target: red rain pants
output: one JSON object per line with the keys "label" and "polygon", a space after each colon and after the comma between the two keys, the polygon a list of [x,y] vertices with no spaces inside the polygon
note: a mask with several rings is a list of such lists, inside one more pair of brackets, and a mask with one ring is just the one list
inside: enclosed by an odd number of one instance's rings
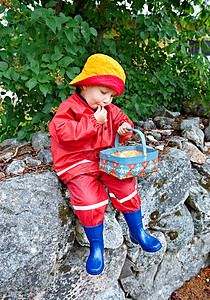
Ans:
{"label": "red rain pants", "polygon": [[135,211],[139,209],[141,204],[136,185],[136,178],[130,178],[121,180],[111,175],[109,175],[100,171],[96,172],[87,174],[84,174],[74,177],[67,185],[71,193],[70,198],[71,203],[79,219],[84,226],[89,227],[99,225],[104,219],[104,214],[106,209],[108,205],[108,196],[104,186],[105,184],[108,188],[109,195],[114,207],[118,210],[124,213],[127,213]]}

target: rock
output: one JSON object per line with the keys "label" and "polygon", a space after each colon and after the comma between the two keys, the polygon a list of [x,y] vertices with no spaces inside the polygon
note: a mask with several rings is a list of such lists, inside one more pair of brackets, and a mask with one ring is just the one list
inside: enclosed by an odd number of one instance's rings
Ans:
{"label": "rock", "polygon": [[21,160],[15,159],[7,166],[6,171],[6,172],[8,175],[13,174],[11,175],[16,175],[20,174],[25,170],[26,166],[26,164]]}
{"label": "rock", "polygon": [[155,127],[155,125],[152,119],[149,119],[145,121],[143,127],[145,130],[152,129],[156,128]]}
{"label": "rock", "polygon": [[158,116],[154,118],[154,122],[157,124],[158,128],[162,128],[166,125],[173,125],[175,122],[175,120],[171,118],[159,116]]}
{"label": "rock", "polygon": [[154,148],[161,151],[163,151],[164,147],[164,145],[159,145]]}
{"label": "rock", "polygon": [[210,142],[210,126],[209,126],[205,129],[204,133],[205,131],[205,140],[206,142]]}
{"label": "rock", "polygon": [[[0,247],[1,251],[0,260],[0,299],[32,299],[34,295],[40,292],[43,287],[47,285],[49,275],[57,260],[68,252],[74,241],[74,234],[71,217],[67,210],[65,201],[63,199],[58,178],[53,173],[48,172],[39,174],[28,174],[10,179],[0,183],[0,222],[1,234]],[[62,248],[65,243],[65,249]]]}
{"label": "rock", "polygon": [[40,151],[36,157],[40,160],[45,162],[47,164],[53,164],[53,160],[51,150],[49,149],[42,149],[44,150],[40,150]]}
{"label": "rock", "polygon": [[39,132],[35,132],[32,136],[32,145],[35,150],[41,150],[41,149],[50,147],[50,138],[46,132],[38,131]]}
{"label": "rock", "polygon": [[200,127],[200,123],[201,121],[199,117],[195,117],[197,118],[189,118],[181,121],[180,128],[181,130],[190,129],[193,127],[201,128]]}
{"label": "rock", "polygon": [[201,165],[199,164],[193,163],[193,167],[198,170],[198,171],[201,175],[210,179],[210,156],[207,156],[205,164]]}
{"label": "rock", "polygon": [[195,143],[197,147],[203,151],[204,139],[204,134],[202,130],[197,127],[193,125],[193,126],[187,128],[182,131],[182,136]]}
{"label": "rock", "polygon": [[172,137],[171,136],[168,140],[168,145],[172,147],[177,147],[178,149],[182,149],[182,143],[183,141],[187,141],[187,139],[182,137],[176,136]]}
{"label": "rock", "polygon": [[[199,116],[202,117],[206,117],[206,113],[208,110],[208,108],[204,108],[204,107],[199,99],[191,101],[187,99],[185,101],[184,99],[182,106],[183,112],[189,115]],[[208,114],[209,116],[209,113]]]}
{"label": "rock", "polygon": [[[115,249],[119,248],[122,244],[123,242],[123,238],[122,229],[116,219],[113,213],[105,213],[104,220],[104,247],[108,249]],[[77,220],[76,233],[77,233],[76,238],[80,245],[85,246],[89,246],[89,242],[87,238],[84,230],[80,222],[78,221]]]}
{"label": "rock", "polygon": [[16,138],[10,138],[12,139],[7,139],[0,143],[0,149],[5,147],[8,146],[14,146],[12,147],[16,146],[19,146],[25,144],[27,144],[27,141],[26,140],[18,141],[18,139]]}
{"label": "rock", "polygon": [[186,202],[193,219],[195,231],[195,234],[201,233],[205,232],[210,231],[210,199],[209,186],[205,188],[205,184],[203,188],[202,183],[202,177],[198,172],[197,170],[193,170],[193,176],[190,188],[190,193],[188,198]]}
{"label": "rock", "polygon": [[110,287],[101,293],[100,293],[93,299],[96,300],[126,300],[125,295],[120,286],[118,282],[116,282]]}
{"label": "rock", "polygon": [[189,156],[191,161],[194,162],[198,164],[204,164],[206,161],[206,157],[196,146],[189,142],[184,142],[182,145],[182,150],[188,154]]}
{"label": "rock", "polygon": [[169,153],[164,154],[158,164],[158,172],[148,174],[147,176],[141,176],[137,178],[138,182],[139,196],[140,194],[141,201],[143,220],[144,225],[147,227],[153,228],[157,223],[159,219],[174,213],[181,208],[183,204],[189,196],[189,188],[191,180],[191,166],[189,156],[184,152],[178,149],[172,148],[167,152]]}
{"label": "rock", "polygon": [[41,161],[37,159],[33,159],[32,157],[26,157],[25,159],[26,165],[40,165],[42,162]]}
{"label": "rock", "polygon": [[155,142],[156,144],[158,142],[154,137],[153,135],[147,135],[147,139],[151,142]]}
{"label": "rock", "polygon": [[154,287],[152,297],[146,298],[149,300],[164,300],[169,299],[172,292],[180,288],[183,284],[183,283],[199,273],[200,269],[208,265],[208,254],[210,246],[210,234],[195,236],[192,241],[179,251],[180,252],[175,253],[168,251],[165,255],[160,265],[154,281]]}
{"label": "rock", "polygon": [[164,257],[166,249],[166,242],[163,233],[155,233],[155,237],[159,239],[163,246],[158,252],[146,252],[141,249],[137,259],[135,263],[130,262],[130,268],[128,262],[124,265],[126,269],[123,269],[120,277],[120,281],[124,291],[130,295],[134,299],[140,299],[144,300],[153,299],[149,297],[152,295],[153,289],[154,280],[158,270],[160,264]]}
{"label": "rock", "polygon": [[85,267],[87,258],[89,254],[89,248],[86,247],[76,246],[69,253],[64,264],[59,267],[59,269],[54,275],[48,287],[42,294],[42,300],[67,299],[81,299],[79,300],[94,299],[99,294],[106,291],[109,288],[115,284],[119,277],[125,260],[127,251],[125,245],[122,245],[121,247],[115,250],[105,250],[104,253],[105,267],[103,272],[98,276],[94,276],[87,274]]}
{"label": "rock", "polygon": [[153,135],[154,134],[161,134],[161,136],[167,136],[171,135],[174,130],[166,129],[168,130],[162,129],[156,129],[152,131],[149,133]]}
{"label": "rock", "polygon": [[[163,232],[165,235],[167,243],[167,250],[177,252],[193,239],[194,235],[194,225],[192,217],[185,205],[182,206],[184,207],[182,207],[174,213],[169,215],[169,216],[162,218],[161,219],[154,228],[158,230]],[[182,229],[184,228],[185,230]]]}
{"label": "rock", "polygon": [[[160,133],[158,132],[150,131],[149,134],[153,136],[157,141],[161,141],[161,137],[162,137]],[[147,131],[147,133],[148,133],[148,132]]]}
{"label": "rock", "polygon": [[176,118],[181,115],[180,114],[179,112],[172,112],[166,109],[165,107],[161,106],[159,108],[158,106],[152,116],[154,118],[158,116],[172,118]]}

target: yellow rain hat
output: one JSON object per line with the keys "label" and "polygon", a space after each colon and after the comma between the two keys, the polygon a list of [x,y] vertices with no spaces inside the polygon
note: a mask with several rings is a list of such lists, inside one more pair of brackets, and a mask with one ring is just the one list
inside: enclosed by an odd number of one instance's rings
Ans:
{"label": "yellow rain hat", "polygon": [[90,56],[87,60],[81,73],[69,83],[71,86],[84,85],[101,85],[106,86],[112,89],[117,92],[116,96],[117,96],[123,93],[126,76],[124,71],[120,64],[115,60],[108,55],[100,54],[95,54]]}

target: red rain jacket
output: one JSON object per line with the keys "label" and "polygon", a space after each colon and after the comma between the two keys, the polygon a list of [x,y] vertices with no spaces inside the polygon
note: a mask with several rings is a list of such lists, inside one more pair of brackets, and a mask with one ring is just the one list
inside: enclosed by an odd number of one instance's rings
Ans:
{"label": "red rain jacket", "polygon": [[[108,121],[100,126],[94,115],[94,110],[83,100],[77,95],[76,91],[74,91],[73,95],[60,104],[57,112],[49,125],[49,130],[51,137],[51,148],[55,170],[57,174],[64,183],[68,183],[72,178],[78,175],[98,171],[99,169],[100,151],[114,146],[114,142],[117,130],[123,122],[128,122],[133,127],[132,121],[124,114],[121,111],[118,107],[113,104],[106,106]],[[131,137],[132,133],[126,136],[120,136],[119,141],[121,143]]]}

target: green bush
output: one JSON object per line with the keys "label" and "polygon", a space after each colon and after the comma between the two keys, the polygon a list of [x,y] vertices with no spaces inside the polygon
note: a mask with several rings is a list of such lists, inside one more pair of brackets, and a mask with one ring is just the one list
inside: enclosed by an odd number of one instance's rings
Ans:
{"label": "green bush", "polygon": [[[7,91],[11,91],[17,95],[18,101],[13,105],[12,98],[7,96],[4,100],[3,104],[4,112],[1,116],[1,140],[17,135],[20,140],[25,138],[29,140],[33,132],[39,129],[46,130],[56,108],[63,101],[71,95],[74,88],[69,86],[69,82],[79,73],[81,68],[92,50],[90,46],[94,40],[97,34],[96,30],[88,25],[79,15],[74,18],[68,17],[61,13],[56,17],[54,9],[37,7],[33,10],[17,2],[6,12],[6,20],[10,26],[0,25],[0,36],[2,49],[0,51],[0,82]],[[1,6],[0,13],[5,12],[5,7]]]}
{"label": "green bush", "polygon": [[[183,100],[187,98],[191,101],[198,100],[205,106],[209,108],[209,62],[202,53],[191,56],[188,40],[196,40],[201,48],[209,31],[208,9],[203,9],[203,15],[199,22],[193,16],[178,18],[178,22],[183,25],[182,31],[177,31],[177,17],[173,10],[174,3],[149,1],[150,15],[137,14],[144,2],[134,1],[133,4],[136,11],[136,18],[125,7],[121,8],[116,0],[111,5],[117,5],[117,10],[110,9],[107,1],[103,2],[104,7],[94,9],[95,1],[86,1],[86,7],[87,11],[83,10],[83,18],[79,15],[69,16],[69,12],[73,10],[73,6],[56,15],[54,8],[56,1],[51,1],[43,8],[36,3],[32,9],[23,4],[24,2],[16,0],[0,0],[5,6],[0,6],[0,13],[4,13],[5,23],[0,23],[0,38],[1,42],[0,57],[0,83],[6,91],[11,91],[17,95],[17,101],[8,96],[4,98],[0,112],[0,140],[17,136],[19,140],[24,139],[30,140],[32,133],[37,130],[48,130],[48,125],[60,103],[70,96],[75,88],[69,87],[69,82],[80,72],[88,56],[94,53],[99,52],[110,55],[120,63],[126,72],[127,78],[124,94],[113,100],[135,122],[147,118],[153,113],[157,106],[163,105],[172,110],[181,110]],[[187,15],[188,8],[181,7],[180,14]],[[105,36],[100,40],[99,35],[105,31]],[[194,23],[194,29],[187,28]],[[176,9],[180,9],[178,3]],[[93,28],[97,25],[97,31]]]}

